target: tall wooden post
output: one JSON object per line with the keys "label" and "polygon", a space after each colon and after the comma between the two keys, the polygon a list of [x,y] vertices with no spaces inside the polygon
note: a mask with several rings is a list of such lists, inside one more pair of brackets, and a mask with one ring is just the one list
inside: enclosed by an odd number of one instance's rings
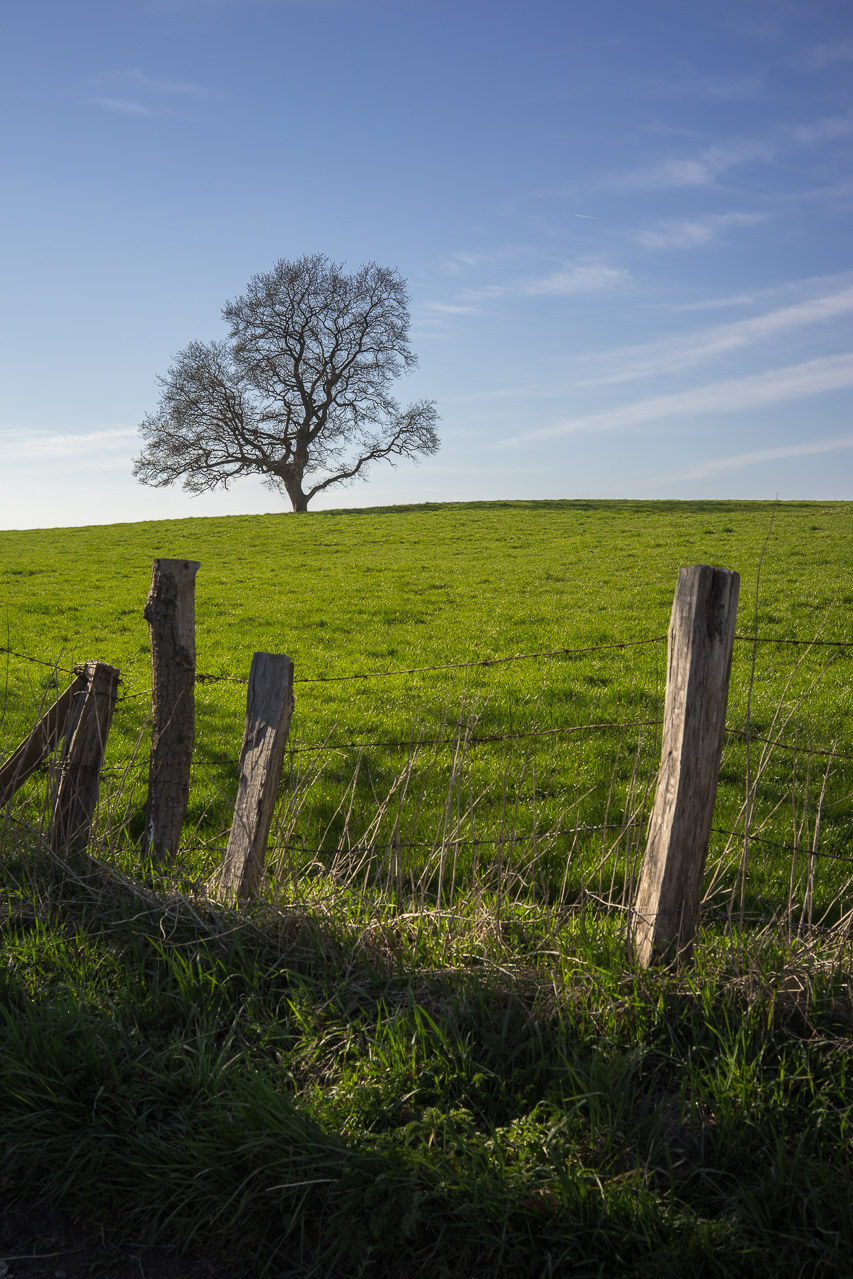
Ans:
{"label": "tall wooden post", "polygon": [[200,562],[176,559],[155,559],[153,565],[151,585],[143,614],[149,623],[152,660],[152,733],[148,789],[145,817],[145,844],[148,854],[161,862],[174,856],[177,850],[189,798],[190,770],[194,744],[195,630],[195,579]]}
{"label": "tall wooden post", "polygon": [[293,691],[293,665],[287,656],[255,652],[250,670],[245,728],[241,750],[239,787],[229,839],[215,885],[219,892],[227,898],[243,900],[256,895],[263,874],[274,807],[279,788],[286,744],[294,706]]}
{"label": "tall wooden post", "polygon": [[725,720],[740,578],[738,573],[702,565],[680,569],[668,634],[668,662],[661,762],[646,848],[633,909],[633,956],[641,966],[688,957],[697,925],[705,864],[716,793]]}
{"label": "tall wooden post", "polygon": [[54,797],[51,819],[50,843],[54,852],[78,852],[87,845],[98,800],[102,764],[117,694],[119,671],[105,662],[88,661],[83,668],[85,687],[74,692],[59,769],[59,778]]}

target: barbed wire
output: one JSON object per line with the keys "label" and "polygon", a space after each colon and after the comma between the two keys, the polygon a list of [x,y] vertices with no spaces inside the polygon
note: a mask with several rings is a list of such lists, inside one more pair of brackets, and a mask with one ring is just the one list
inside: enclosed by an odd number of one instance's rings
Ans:
{"label": "barbed wire", "polygon": [[600,833],[612,830],[633,830],[638,823],[606,823],[594,825],[589,825],[483,838],[472,836],[467,837],[449,836],[439,839],[415,841],[407,840],[390,840],[334,848],[318,847],[284,840],[282,846],[285,850],[303,852],[318,856],[330,856],[344,854],[369,854],[400,849],[429,848],[439,848],[445,844],[457,847],[502,846],[509,844],[547,841],[562,836],[589,833]]}
{"label": "barbed wire", "polygon": [[60,666],[55,662],[45,660],[12,649],[5,646],[0,646],[0,653],[4,653],[32,663],[41,665],[58,672],[72,676],[76,673],[76,668],[68,668]]}
{"label": "barbed wire", "polygon": [[248,677],[241,677],[220,675],[208,673],[196,672],[194,680],[198,683],[210,683],[229,682],[238,683],[244,685],[248,684]]}
{"label": "barbed wire", "polygon": [[[318,846],[284,839],[281,846],[285,851],[306,853],[314,856],[371,855],[405,849],[439,848],[449,844],[457,848],[498,847],[513,844],[551,841],[561,837],[621,831],[625,834],[646,828],[647,814],[640,814],[635,820],[627,822],[588,824],[488,837],[453,835],[431,840],[387,840],[332,847]],[[750,834],[750,841],[774,847],[780,850],[810,857],[824,857],[853,864],[853,857],[824,850],[801,847]],[[711,832],[729,837],[743,839],[743,833],[714,826]],[[201,844],[185,846],[208,851],[217,851],[214,846]],[[218,851],[225,851],[223,845]]]}
{"label": "barbed wire", "polygon": [[[353,673],[346,675],[331,676],[297,677],[293,683],[315,683],[342,682],[452,669],[466,669],[543,658],[574,656],[595,652],[617,650],[663,642],[668,638],[664,635],[637,640],[600,645],[593,645],[576,648],[559,648],[464,661],[425,665],[407,668],[391,668],[383,670]],[[196,679],[205,682],[227,682],[248,683],[248,678],[202,673],[196,673]]]}
{"label": "barbed wire", "polygon": [[354,749],[400,748],[439,745],[452,747],[458,744],[481,744],[525,738],[589,731],[648,726],[659,726],[664,721],[655,719],[623,722],[607,722],[557,727],[549,729],[529,730],[499,734],[470,734],[463,733],[449,737],[435,738],[411,738],[403,740],[332,742],[287,745],[288,752],[295,753],[303,751],[315,752]]}
{"label": "barbed wire", "polygon": [[779,739],[772,739],[744,730],[732,728],[725,728],[727,734],[741,737],[747,741],[758,741],[787,751],[824,757],[844,759],[849,761],[853,760],[853,754],[820,748],[805,747],[798,744],[788,744]]}
{"label": "barbed wire", "polygon": [[[351,681],[451,669],[467,669],[542,658],[571,657],[661,643],[667,639],[665,635],[608,644],[543,650],[465,661],[354,673],[349,675],[306,677],[294,681],[300,683],[319,683]],[[661,719],[568,726],[539,730],[528,730],[512,733],[467,735],[464,740],[473,745],[517,739],[589,731],[661,725]],[[399,749],[413,745],[452,745],[458,738],[430,739],[365,742],[325,743],[308,744],[298,748],[307,751],[366,749]],[[735,728],[728,728],[727,733],[787,751],[853,761],[853,754],[787,743]],[[838,648],[853,648],[853,642],[808,640],[786,637],[735,635],[736,640],[779,644],[828,646]],[[79,663],[70,668],[1,645],[0,652],[72,676],[82,669]],[[229,682],[247,685],[248,677],[196,672],[196,682]],[[137,693],[120,696],[118,702],[137,700],[150,694],[150,687]]]}
{"label": "barbed wire", "polygon": [[[631,721],[601,722],[583,725],[561,726],[549,729],[529,730],[500,734],[472,734],[461,739],[472,744],[479,744],[533,737],[556,735],[598,730],[623,729],[663,725],[663,718]],[[376,741],[330,742],[288,745],[289,752],[308,751],[367,749],[396,749],[412,746],[441,745],[455,745],[458,737],[443,738],[417,738]],[[773,739],[745,730],[727,727],[726,734],[740,737],[748,741],[757,741],[789,752],[853,761],[853,754],[826,749],[787,743],[780,739]],[[136,694],[126,694],[117,699],[117,703],[136,700],[151,693],[150,687]]]}
{"label": "barbed wire", "polygon": [[[790,920],[784,915],[764,915],[748,913],[741,917],[739,911],[734,921],[728,911],[718,907],[712,907],[710,903],[703,902],[699,908],[701,914],[716,920],[740,924],[742,918],[743,923],[751,925],[755,924],[772,925],[788,927],[794,922],[792,910]],[[849,927],[843,918],[834,924],[811,923],[800,918],[796,921],[795,932],[799,938],[804,934],[817,934],[837,937],[842,929],[846,931]]]}
{"label": "barbed wire", "polygon": [[[488,658],[404,668],[398,668],[336,676],[295,677],[294,683],[313,683],[342,682],[443,670],[482,667],[518,661],[546,658],[572,656],[666,642],[667,634],[638,640],[601,645],[593,645],[576,648],[559,648]],[[853,647],[853,642],[808,640],[783,637],[762,637],[735,635],[736,640],[750,642],[812,646],[816,645],[843,648]],[[248,678],[207,673],[196,673],[196,680],[203,682],[223,682],[248,683]]]}
{"label": "barbed wire", "polygon": [[[468,669],[528,660],[577,656],[597,652],[621,650],[632,647],[661,643],[667,640],[667,634],[637,640],[598,645],[590,645],[574,648],[565,647],[455,662],[429,664],[405,668],[391,668],[375,671],[357,672],[346,675],[296,677],[294,683],[316,683],[343,682],[453,669]],[[814,647],[818,646],[845,649],[853,647],[853,641],[808,640],[791,637],[742,635],[737,634],[734,639],[741,642]],[[70,668],[0,645],[0,652],[72,676],[77,667]],[[232,682],[244,685],[248,683],[248,677],[202,672],[196,672],[195,679],[200,683]]]}
{"label": "barbed wire", "polygon": [[[647,816],[642,814],[636,821],[582,825],[492,837],[450,836],[439,839],[414,841],[410,840],[390,840],[340,847],[320,847],[284,840],[281,847],[286,851],[307,853],[313,856],[368,855],[406,849],[438,848],[449,844],[457,848],[475,848],[479,846],[502,847],[509,844],[547,842],[561,837],[601,833],[618,830],[625,834],[645,828]],[[750,835],[750,841],[766,844],[782,850],[810,857],[822,857],[853,864],[853,857],[824,850],[804,848],[775,841],[760,836]],[[742,833],[712,826],[713,833],[741,839]]]}
{"label": "barbed wire", "polygon": [[795,646],[807,646],[811,647],[818,646],[825,647],[848,648],[853,647],[853,640],[849,641],[808,640],[786,637],[771,637],[747,635],[735,635],[734,640],[751,643],[768,643]]}
{"label": "barbed wire", "polygon": [[[442,746],[453,747],[459,744],[477,745],[529,738],[561,735],[592,731],[662,726],[664,719],[656,718],[639,720],[595,722],[587,724],[562,726],[546,729],[521,730],[516,732],[487,734],[460,734],[446,737],[430,738],[411,737],[407,739],[308,743],[290,742],[287,747],[289,753],[354,750],[419,748],[425,746]],[[853,761],[853,754],[823,749],[788,744],[779,739],[771,739],[734,728],[726,728],[726,733],[794,752]]]}
{"label": "barbed wire", "polygon": [[117,698],[117,703],[137,700],[142,697],[149,696],[153,690],[149,687],[137,693],[131,694],[126,694]]}
{"label": "barbed wire", "polygon": [[[289,747],[291,753],[302,751],[311,752],[374,749],[398,749],[425,746],[452,746],[461,741],[471,745],[487,744],[519,739],[553,736],[583,732],[660,726],[663,720],[652,719],[563,726],[547,729],[534,729],[508,733],[479,734],[474,733],[446,738],[435,738],[311,743]],[[572,656],[601,651],[611,651],[662,642],[666,637],[659,636],[639,640],[570,649],[545,650],[466,662],[369,672],[337,677],[318,677],[300,682],[328,682],[439,670],[483,666],[541,657]],[[828,749],[791,744],[737,728],[726,728],[727,734],[763,743],[789,752],[852,761],[853,754]],[[0,651],[72,676],[83,668],[78,664],[69,669],[0,645]],[[836,641],[803,641],[781,637],[757,637],[762,642],[787,643],[817,643],[839,647],[849,647]],[[201,681],[248,683],[241,677],[196,673],[196,680]],[[118,697],[119,702],[137,700],[150,694],[150,687],[135,693]],[[736,636],[744,641],[756,637]]]}
{"label": "barbed wire", "polygon": [[847,855],[810,847],[806,848],[769,839],[765,837],[749,833],[748,837],[741,831],[733,831],[718,827],[712,827],[712,832],[742,841],[747,838],[749,843],[754,842],[764,844],[788,852],[809,857],[822,857],[853,864],[853,857]]}

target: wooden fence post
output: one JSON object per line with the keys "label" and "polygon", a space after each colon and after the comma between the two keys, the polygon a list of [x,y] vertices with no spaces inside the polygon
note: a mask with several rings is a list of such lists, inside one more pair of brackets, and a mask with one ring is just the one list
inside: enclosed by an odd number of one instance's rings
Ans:
{"label": "wooden fence post", "polygon": [[152,731],[148,789],[145,816],[145,850],[159,862],[175,856],[188,804],[191,762],[194,744],[195,630],[195,579],[200,562],[176,559],[154,559],[151,584],[143,615],[149,623],[152,661]]}
{"label": "wooden fence post", "polygon": [[698,918],[704,869],[714,807],[724,729],[740,578],[738,573],[702,565],[680,569],[673,605],[668,638],[668,664],[661,761],[648,838],[633,909],[632,946],[634,959],[642,966],[689,957]]}
{"label": "wooden fence post", "polygon": [[98,800],[102,763],[117,693],[119,670],[104,662],[90,661],[82,668],[86,687],[74,694],[59,769],[59,778],[54,797],[51,816],[50,845],[54,852],[72,852],[81,850],[87,844]]}
{"label": "wooden fence post", "polygon": [[48,757],[65,734],[75,696],[86,688],[85,678],[78,674],[69,686],[46,712],[27,737],[0,768],[0,805],[5,804],[15,792],[37,769]]}
{"label": "wooden fence post", "polygon": [[245,900],[256,894],[263,874],[274,807],[280,783],[285,748],[294,706],[293,691],[293,665],[287,656],[257,652],[253,657],[249,680],[245,729],[241,750],[239,787],[228,844],[216,880],[216,889],[229,899]]}

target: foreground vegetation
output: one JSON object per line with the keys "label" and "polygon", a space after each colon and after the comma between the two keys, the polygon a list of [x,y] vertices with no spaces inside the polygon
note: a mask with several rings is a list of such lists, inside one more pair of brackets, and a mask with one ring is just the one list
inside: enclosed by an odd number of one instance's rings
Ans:
{"label": "foreground vegetation", "polygon": [[202,903],[165,898],[93,865],[64,866],[32,847],[14,857],[7,846],[2,865],[5,935],[0,1110],[4,1184],[24,1199],[41,1194],[130,1234],[226,1258],[252,1275],[820,1275],[848,1275],[853,1246],[853,1191],[849,1171],[853,1095],[849,947],[835,938],[784,948],[776,936],[752,937],[741,951],[708,931],[700,941],[695,972],[645,974],[626,968],[616,923],[584,912],[550,915],[505,908],[499,924],[474,901],[459,899],[454,913],[396,918],[343,897],[237,919]]}
{"label": "foreground vegetation", "polygon": [[[0,565],[7,603],[7,648],[62,665],[100,655],[122,667],[124,683],[110,746],[104,813],[90,856],[69,863],[50,854],[42,837],[46,779],[35,777],[0,823],[0,909],[4,922],[0,994],[0,1146],[6,1195],[45,1196],[132,1234],[226,1258],[252,1275],[847,1275],[853,1248],[850,896],[853,745],[848,648],[738,643],[701,938],[692,970],[639,973],[624,960],[625,906],[642,843],[659,747],[656,724],[573,734],[566,727],[659,719],[666,660],[661,643],[550,659],[298,687],[294,739],[263,901],[236,914],[209,901],[203,885],[219,854],[233,795],[245,686],[203,684],[190,826],[179,864],[166,876],[141,862],[135,840],[144,793],[147,631],[140,615],[154,555],[197,557],[199,670],[245,676],[253,649],[287,650],[305,679],[652,638],[665,634],[678,564],[711,561],[742,572],[741,634],[849,643],[850,507],[839,504],[517,503],[0,534]],[[63,674],[9,655],[2,737],[12,747]]]}

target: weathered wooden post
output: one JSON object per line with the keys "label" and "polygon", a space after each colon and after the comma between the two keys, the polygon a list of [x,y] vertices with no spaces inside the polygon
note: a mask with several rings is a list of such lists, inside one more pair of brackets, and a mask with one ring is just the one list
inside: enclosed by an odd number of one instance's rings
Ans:
{"label": "weathered wooden post", "polygon": [[153,563],[151,586],[143,614],[149,623],[152,661],[152,732],[148,789],[145,816],[145,850],[159,862],[174,857],[177,850],[189,798],[190,770],[194,744],[195,632],[195,579],[200,562],[176,559],[156,559]]}
{"label": "weathered wooden post", "polygon": [[293,691],[293,665],[287,656],[267,653],[254,653],[250,671],[245,728],[241,750],[239,787],[228,844],[215,881],[216,890],[227,898],[244,900],[256,894],[263,874],[274,807],[280,783],[285,748],[294,706]]}
{"label": "weathered wooden post", "polygon": [[74,692],[59,769],[59,778],[53,800],[49,844],[54,852],[72,852],[81,850],[87,844],[98,800],[102,764],[117,694],[119,671],[105,662],[89,660],[83,668],[85,687]]}
{"label": "weathered wooden post", "polygon": [[704,870],[716,793],[725,720],[740,578],[737,572],[702,565],[680,569],[668,635],[668,662],[661,763],[645,853],[633,909],[632,946],[634,959],[642,966],[689,957],[698,918]]}
{"label": "weathered wooden post", "polygon": [[48,757],[65,734],[75,696],[86,689],[86,679],[78,673],[69,686],[46,712],[25,739],[0,768],[0,805],[5,804],[22,784],[31,776]]}

